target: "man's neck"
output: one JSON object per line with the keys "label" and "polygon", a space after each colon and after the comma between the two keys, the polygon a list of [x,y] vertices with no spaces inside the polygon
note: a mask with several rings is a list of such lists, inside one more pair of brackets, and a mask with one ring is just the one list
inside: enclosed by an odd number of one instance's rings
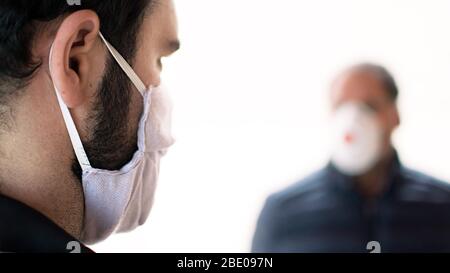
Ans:
{"label": "man's neck", "polygon": [[33,167],[28,164],[11,162],[12,164],[7,164],[2,160],[0,160],[0,194],[18,201],[24,204],[47,217],[71,235],[78,238],[81,232],[82,217],[84,212],[83,205],[83,197],[81,187],[79,182],[73,175],[69,175],[61,169],[56,166],[50,172],[45,174],[44,167],[38,161]]}
{"label": "man's neck", "polygon": [[367,173],[357,177],[355,179],[356,188],[363,197],[370,200],[375,199],[381,196],[385,191],[388,186],[389,180],[389,173],[393,158],[394,154],[394,150],[392,147],[385,155],[379,163]]}
{"label": "man's neck", "polygon": [[44,86],[50,85],[43,80],[30,85],[30,89],[20,99],[20,107],[14,107],[14,117],[11,128],[7,131],[1,132],[0,151],[0,190],[1,194],[25,204],[44,215],[75,237],[79,237],[83,216],[83,193],[80,181],[71,172],[73,150],[72,152],[69,137],[63,133],[65,129],[61,115],[56,103],[51,103],[56,101],[55,93],[46,92]]}

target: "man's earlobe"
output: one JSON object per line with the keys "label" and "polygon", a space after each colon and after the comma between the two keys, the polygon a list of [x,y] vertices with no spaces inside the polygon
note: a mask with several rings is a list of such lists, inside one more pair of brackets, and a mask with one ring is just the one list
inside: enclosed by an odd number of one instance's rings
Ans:
{"label": "man's earlobe", "polygon": [[65,104],[70,108],[74,108],[84,103],[88,96],[86,89],[88,85],[88,80],[90,65],[89,54],[94,49],[98,36],[100,24],[99,19],[96,13],[90,10],[81,10],[73,13],[66,17],[59,27],[52,46],[51,56],[49,56],[49,68],[53,82],[58,89]]}
{"label": "man's earlobe", "polygon": [[401,122],[401,120],[399,112],[397,107],[396,106],[394,110],[395,112],[395,127],[399,127]]}

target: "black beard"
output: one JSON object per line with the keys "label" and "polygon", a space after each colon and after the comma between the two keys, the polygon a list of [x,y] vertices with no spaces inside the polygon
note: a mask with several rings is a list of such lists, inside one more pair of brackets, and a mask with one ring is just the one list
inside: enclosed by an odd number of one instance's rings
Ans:
{"label": "black beard", "polygon": [[[137,131],[132,132],[128,121],[131,98],[132,86],[130,80],[111,57],[107,63],[107,68],[96,97],[92,113],[88,120],[87,131],[92,133],[88,141],[82,143],[85,149],[91,165],[95,168],[110,170],[118,170],[131,160],[137,148]],[[74,173],[81,181],[82,175],[82,171],[77,159],[75,159],[71,167]]]}

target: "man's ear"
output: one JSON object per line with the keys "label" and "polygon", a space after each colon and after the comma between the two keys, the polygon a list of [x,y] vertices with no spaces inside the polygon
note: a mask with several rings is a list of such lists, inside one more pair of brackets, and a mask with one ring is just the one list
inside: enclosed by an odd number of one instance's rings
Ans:
{"label": "man's ear", "polygon": [[74,108],[83,104],[88,97],[89,81],[88,75],[92,72],[92,61],[89,57],[90,51],[94,50],[98,36],[100,24],[99,19],[96,13],[90,10],[81,10],[71,14],[64,19],[59,28],[53,42],[51,56],[49,56],[49,69],[53,82],[57,87],[64,102],[70,108]]}
{"label": "man's ear", "polygon": [[392,110],[392,115],[393,121],[392,119],[393,124],[392,125],[394,131],[400,125],[401,121],[399,111],[397,105],[393,105]]}

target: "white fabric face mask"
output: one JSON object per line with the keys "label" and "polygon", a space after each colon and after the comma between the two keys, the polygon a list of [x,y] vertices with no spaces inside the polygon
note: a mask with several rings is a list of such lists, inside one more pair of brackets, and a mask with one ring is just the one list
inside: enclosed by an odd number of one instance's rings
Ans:
{"label": "white fabric face mask", "polygon": [[362,104],[352,102],[343,105],[335,112],[332,124],[332,146],[331,161],[336,168],[343,173],[350,176],[355,176],[363,174],[376,165],[381,156],[382,138],[382,129],[371,109]]}
{"label": "white fabric face mask", "polygon": [[[124,232],[132,230],[146,221],[151,209],[158,176],[160,159],[174,142],[171,133],[171,104],[166,91],[159,87],[147,89],[128,63],[124,59],[105,39],[100,32],[100,37],[106,45],[109,51],[143,97],[143,113],[139,123],[137,144],[138,148],[131,161],[119,170],[113,171],[97,169],[92,167],[86,154],[79,135],[68,108],[62,100],[58,88],[54,86],[58,100],[71,141],[77,158],[82,168],[82,181],[85,203],[85,214],[81,241],[87,244],[93,244],[103,240],[115,232]],[[52,57],[52,49],[49,56]]]}

